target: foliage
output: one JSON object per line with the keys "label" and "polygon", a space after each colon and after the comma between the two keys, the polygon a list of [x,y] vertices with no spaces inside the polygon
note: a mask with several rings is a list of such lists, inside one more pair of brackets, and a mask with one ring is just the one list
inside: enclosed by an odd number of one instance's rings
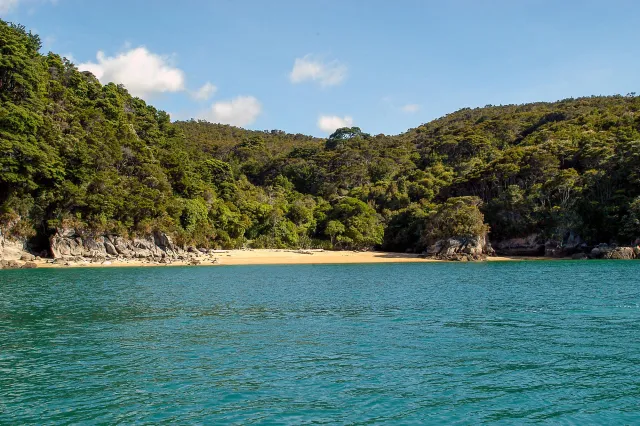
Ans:
{"label": "foliage", "polygon": [[432,243],[438,240],[454,236],[459,237],[466,237],[483,236],[487,234],[489,230],[487,225],[484,222],[484,216],[480,210],[481,201],[478,197],[467,196],[463,197],[454,197],[450,198],[442,205],[437,208],[430,216],[427,227],[423,235],[423,239],[428,244]]}
{"label": "foliage", "polygon": [[180,243],[214,247],[327,247],[358,249],[377,247],[398,251],[422,250],[429,240],[457,235],[479,235],[491,229],[490,238],[499,240],[537,233],[550,238],[559,238],[571,231],[589,242],[631,242],[640,236],[640,98],[633,95],[568,99],[557,102],[464,109],[395,136],[370,135],[355,127],[338,129],[326,140],[274,130],[254,131],[200,121],[171,122],[168,114],[130,95],[122,85],[102,84],[89,72],[79,72],[71,62],[53,53],[41,55],[39,38],[21,26],[0,22],[0,222],[20,216],[20,235],[34,235],[44,242],[55,227],[68,223],[99,233],[143,234],[159,229],[173,234]]}

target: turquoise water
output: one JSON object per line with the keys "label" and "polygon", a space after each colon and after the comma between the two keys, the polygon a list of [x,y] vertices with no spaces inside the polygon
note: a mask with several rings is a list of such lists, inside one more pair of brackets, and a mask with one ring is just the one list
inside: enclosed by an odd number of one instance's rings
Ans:
{"label": "turquoise water", "polygon": [[592,261],[459,264],[419,264],[90,269],[0,271],[0,424],[190,424],[249,423],[286,424],[316,423],[337,424],[454,424],[547,422],[552,424],[637,423],[640,419],[640,261]]}

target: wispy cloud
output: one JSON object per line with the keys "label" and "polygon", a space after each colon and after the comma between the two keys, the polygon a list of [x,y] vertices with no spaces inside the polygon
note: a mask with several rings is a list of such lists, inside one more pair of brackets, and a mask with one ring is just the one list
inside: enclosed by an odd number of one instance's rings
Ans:
{"label": "wispy cloud", "polygon": [[401,110],[407,113],[414,113],[420,110],[421,106],[418,104],[407,104],[403,106],[402,105]]}
{"label": "wispy cloud", "polygon": [[211,83],[207,81],[204,85],[194,92],[191,93],[191,95],[195,100],[205,101],[211,98],[217,91],[217,87]]}
{"label": "wispy cloud", "polygon": [[254,96],[239,96],[231,100],[217,102],[212,105],[210,109],[200,114],[199,118],[205,119],[212,122],[232,125],[237,126],[245,126],[253,123],[262,112],[262,105]]}
{"label": "wispy cloud", "polygon": [[309,54],[303,57],[295,59],[293,68],[289,75],[290,81],[294,84],[301,83],[307,81],[314,81],[325,87],[337,85],[343,82],[347,76],[347,66],[335,60],[327,62],[316,56]]}
{"label": "wispy cloud", "polygon": [[7,13],[13,10],[18,7],[19,1],[20,0],[0,0],[0,13]]}

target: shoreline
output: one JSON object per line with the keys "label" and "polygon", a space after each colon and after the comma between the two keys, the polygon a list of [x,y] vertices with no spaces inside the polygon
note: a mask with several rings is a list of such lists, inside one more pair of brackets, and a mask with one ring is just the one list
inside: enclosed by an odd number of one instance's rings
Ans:
{"label": "shoreline", "polygon": [[[259,265],[310,265],[333,264],[369,264],[392,263],[460,263],[447,260],[420,257],[419,254],[369,251],[363,252],[347,251],[255,249],[253,250],[229,250],[216,252],[212,255],[202,256],[196,259],[198,263],[194,264],[193,260],[181,260],[168,263],[151,262],[147,260],[129,259],[112,259],[104,262],[72,261],[51,263],[51,259],[42,259],[34,262],[40,269],[53,268],[90,268],[113,267],[156,267],[179,266],[236,266]],[[485,259],[489,262],[500,262],[542,260],[549,260],[543,257],[523,257],[495,256]]]}

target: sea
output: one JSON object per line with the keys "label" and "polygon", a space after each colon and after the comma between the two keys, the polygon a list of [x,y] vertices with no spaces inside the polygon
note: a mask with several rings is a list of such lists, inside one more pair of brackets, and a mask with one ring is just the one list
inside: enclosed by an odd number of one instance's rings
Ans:
{"label": "sea", "polygon": [[600,261],[594,260],[403,264],[81,268],[0,271],[0,425],[199,424],[347,424],[640,424],[640,261]]}

